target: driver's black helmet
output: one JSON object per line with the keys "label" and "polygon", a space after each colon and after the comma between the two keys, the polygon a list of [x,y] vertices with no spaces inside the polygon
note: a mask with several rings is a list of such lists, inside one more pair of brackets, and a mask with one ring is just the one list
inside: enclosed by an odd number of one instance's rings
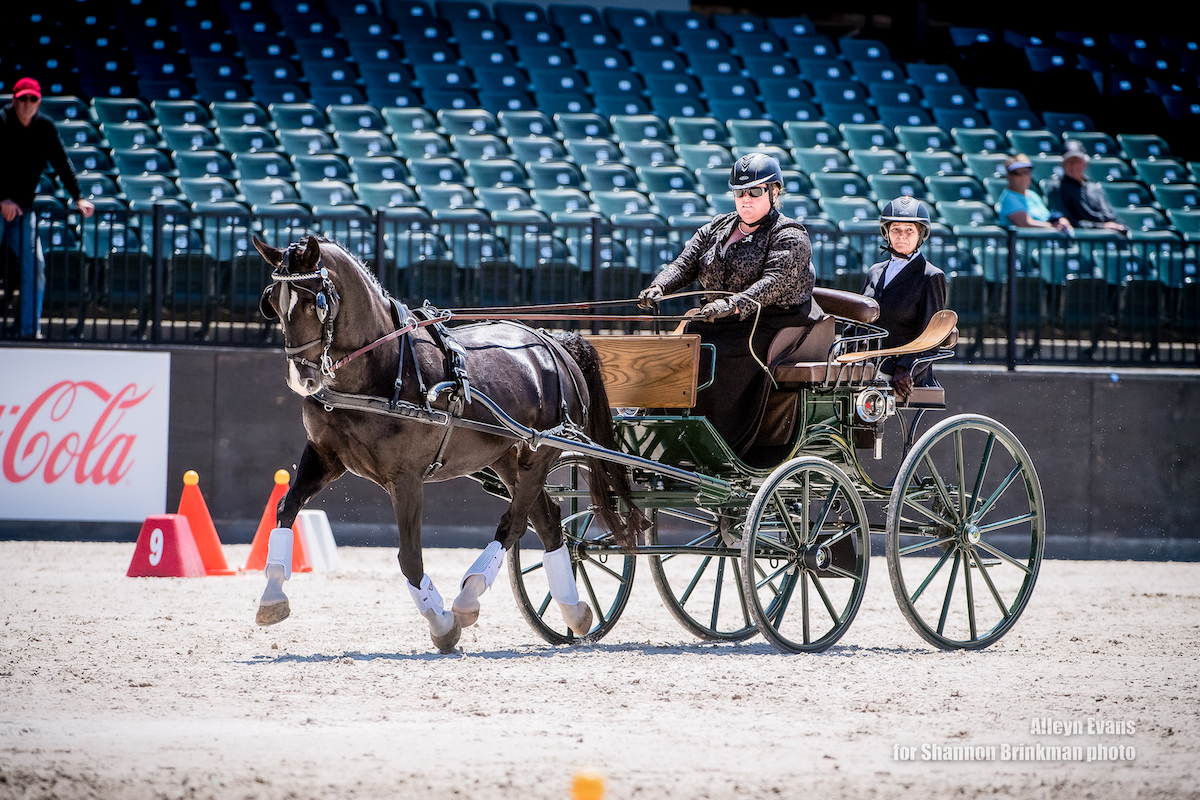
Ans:
{"label": "driver's black helmet", "polygon": [[764,153],[750,153],[738,159],[732,168],[729,180],[729,189],[751,188],[759,185],[773,183],[784,184],[780,163],[775,158]]}
{"label": "driver's black helmet", "polygon": [[888,241],[888,228],[892,222],[909,222],[917,225],[919,232],[919,247],[929,238],[931,231],[931,217],[928,209],[924,203],[911,196],[901,196],[888,203],[883,210],[880,217],[880,230],[884,240]]}

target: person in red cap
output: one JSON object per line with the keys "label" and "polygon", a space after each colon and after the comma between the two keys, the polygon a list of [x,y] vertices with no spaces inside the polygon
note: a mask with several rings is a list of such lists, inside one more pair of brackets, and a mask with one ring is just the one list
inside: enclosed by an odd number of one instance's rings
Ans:
{"label": "person in red cap", "polygon": [[39,83],[31,78],[25,77],[15,82],[12,103],[0,110],[0,157],[6,161],[0,171],[0,239],[16,256],[21,266],[21,289],[19,334],[23,338],[40,338],[40,321],[45,285],[45,261],[36,233],[36,215],[32,212],[35,192],[44,167],[49,161],[84,218],[92,216],[95,205],[82,197],[76,177],[53,122],[39,113],[42,95]]}

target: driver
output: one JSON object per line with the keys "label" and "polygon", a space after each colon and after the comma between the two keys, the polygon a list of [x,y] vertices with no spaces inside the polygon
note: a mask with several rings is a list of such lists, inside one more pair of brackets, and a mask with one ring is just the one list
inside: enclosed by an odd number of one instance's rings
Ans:
{"label": "driver", "polygon": [[[675,261],[665,267],[639,295],[639,306],[653,307],[661,297],[698,281],[706,293],[706,303],[686,329],[716,346],[716,384],[699,394],[694,412],[705,416],[739,455],[751,446],[765,405],[770,379],[764,365],[772,335],[784,327],[813,324],[822,314],[811,298],[816,277],[811,262],[811,244],[806,230],[801,224],[778,211],[784,180],[778,160],[763,153],[751,153],[735,161],[728,184],[735,198],[736,211],[719,215],[698,230]],[[702,364],[701,375],[709,368]]]}
{"label": "driver", "polygon": [[[876,300],[880,309],[877,325],[889,331],[881,346],[886,348],[904,345],[917,338],[935,314],[946,306],[946,280],[943,271],[929,263],[918,250],[931,234],[930,215],[924,203],[909,196],[901,196],[888,203],[880,216],[880,230],[885,243],[882,248],[891,255],[890,259],[875,264],[869,269],[863,294]],[[937,386],[931,365],[927,363],[920,366],[914,375],[913,364],[920,355],[910,354],[884,360],[880,367],[881,374],[887,377],[902,402],[907,399],[914,386]]]}

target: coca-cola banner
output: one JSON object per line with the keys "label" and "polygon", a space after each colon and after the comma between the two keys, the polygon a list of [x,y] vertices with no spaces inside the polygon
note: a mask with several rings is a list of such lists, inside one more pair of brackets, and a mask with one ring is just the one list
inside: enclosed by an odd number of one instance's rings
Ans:
{"label": "coca-cola banner", "polygon": [[0,459],[0,518],[36,520],[141,521],[148,515],[164,513],[167,479],[170,353],[114,351],[0,348]]}

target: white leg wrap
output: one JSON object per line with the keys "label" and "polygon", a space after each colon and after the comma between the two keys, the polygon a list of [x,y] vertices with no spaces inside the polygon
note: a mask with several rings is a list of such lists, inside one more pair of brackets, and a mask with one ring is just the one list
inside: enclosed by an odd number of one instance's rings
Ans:
{"label": "white leg wrap", "polygon": [[450,611],[443,609],[443,600],[427,573],[423,574],[420,588],[414,586],[406,581],[407,586],[420,613],[428,620],[434,637],[444,636],[455,627],[455,617]]}
{"label": "white leg wrap", "polygon": [[291,528],[276,528],[270,532],[268,543],[267,565],[281,565],[284,569],[284,580],[290,579],[292,572],[292,563],[294,534]]}
{"label": "white leg wrap", "polygon": [[475,575],[479,575],[483,577],[488,588],[492,585],[503,563],[505,555],[505,550],[499,541],[492,541],[483,551],[477,559],[465,573],[460,584],[460,589],[464,586],[468,578]]}
{"label": "white leg wrap", "polygon": [[420,587],[415,587],[410,583],[406,583],[419,612],[423,614],[430,610],[434,610],[440,615],[443,610],[443,600],[427,573],[422,578]]}
{"label": "white leg wrap", "polygon": [[548,580],[550,593],[554,600],[564,605],[573,606],[579,603],[579,597],[575,577],[571,568],[571,558],[565,544],[556,550],[545,552],[542,563]]}

